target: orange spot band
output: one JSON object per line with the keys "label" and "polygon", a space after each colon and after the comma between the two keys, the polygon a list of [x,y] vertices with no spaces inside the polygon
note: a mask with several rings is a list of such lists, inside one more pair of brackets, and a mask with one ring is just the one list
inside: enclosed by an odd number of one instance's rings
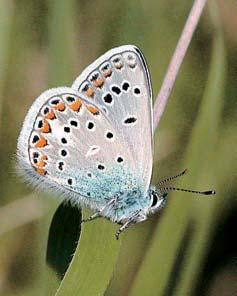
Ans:
{"label": "orange spot band", "polygon": [[55,113],[52,111],[50,111],[46,114],[45,119],[47,119],[51,120],[56,118]]}
{"label": "orange spot band", "polygon": [[36,164],[37,168],[43,168],[46,164],[46,162],[42,161],[38,161]]}
{"label": "orange spot band", "polygon": [[51,130],[50,126],[47,120],[44,120],[42,128],[39,130],[44,133],[49,133]]}
{"label": "orange spot band", "polygon": [[105,71],[104,72],[104,76],[106,77],[110,77],[112,73],[112,70],[110,69]]}
{"label": "orange spot band", "polygon": [[61,102],[57,104],[54,108],[59,111],[64,111],[65,109],[66,108],[64,103],[62,102]]}
{"label": "orange spot band", "polygon": [[41,155],[40,158],[40,160],[47,160],[48,159],[47,155]]}
{"label": "orange spot band", "polygon": [[47,141],[44,137],[40,136],[39,140],[36,142],[35,147],[36,148],[41,148],[46,146],[47,145]]}
{"label": "orange spot band", "polygon": [[93,82],[96,87],[100,87],[104,84],[104,80],[101,78],[99,78],[94,81]]}
{"label": "orange spot band", "polygon": [[86,107],[88,110],[90,112],[95,115],[99,113],[99,111],[95,106],[91,105],[86,105]]}
{"label": "orange spot band", "polygon": [[79,110],[81,107],[82,103],[80,99],[77,99],[76,101],[70,104],[70,108],[74,111],[79,111]]}
{"label": "orange spot band", "polygon": [[36,170],[38,174],[39,173],[41,175],[46,175],[47,172],[45,172],[47,171],[41,168],[37,168]]}
{"label": "orange spot band", "polygon": [[93,96],[94,92],[94,91],[91,87],[87,89],[86,94],[86,95],[90,97]]}

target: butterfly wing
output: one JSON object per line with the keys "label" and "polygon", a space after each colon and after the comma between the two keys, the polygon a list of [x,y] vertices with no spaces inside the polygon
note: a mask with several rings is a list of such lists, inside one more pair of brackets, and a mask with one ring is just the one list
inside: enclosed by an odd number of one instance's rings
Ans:
{"label": "butterfly wing", "polygon": [[152,94],[148,70],[143,56],[141,52],[136,46],[126,45],[111,50],[107,52],[86,68],[73,84],[72,88],[84,94],[90,102],[92,102],[102,110],[112,125],[117,131],[121,131],[121,136],[131,152],[136,166],[136,173],[141,175],[146,187],[149,188],[152,170],[153,136],[152,99]]}
{"label": "butterfly wing", "polygon": [[103,114],[99,108],[87,100],[84,96],[71,88],[62,87],[45,91],[34,103],[27,114],[18,142],[18,152],[19,168],[28,176],[30,180],[42,187],[48,186],[58,189],[74,202],[89,206],[93,209],[99,209],[107,203],[106,198],[110,199],[118,192],[139,186],[145,187],[133,174],[135,171],[135,164],[130,151],[121,141],[119,132],[111,124]]}

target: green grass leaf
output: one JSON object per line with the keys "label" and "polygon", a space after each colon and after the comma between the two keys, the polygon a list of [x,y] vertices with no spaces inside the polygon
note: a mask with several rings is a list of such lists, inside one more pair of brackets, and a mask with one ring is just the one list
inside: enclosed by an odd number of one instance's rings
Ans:
{"label": "green grass leaf", "polygon": [[74,255],[73,259],[56,295],[59,296],[71,296],[80,295],[87,296],[102,295],[106,289],[113,274],[114,266],[116,262],[120,246],[120,241],[115,241],[115,233],[118,227],[114,224],[104,219],[98,219],[97,221],[89,222],[82,226],[80,242]]}
{"label": "green grass leaf", "polygon": [[[8,52],[10,45],[10,34],[13,18],[12,19],[13,13],[13,6],[11,2],[7,1],[1,1],[0,4],[0,35],[0,119],[1,117],[2,106],[3,94],[3,90],[6,77],[5,78],[6,68],[9,56],[9,52]],[[0,137],[1,135],[1,130],[0,131]],[[1,129],[2,127],[3,126],[0,126]]]}
{"label": "green grass leaf", "polygon": [[56,211],[54,215],[50,226],[48,240],[46,261],[56,272],[58,276],[62,279],[70,263],[80,237],[81,227],[81,211],[78,207],[74,207],[69,203],[62,202]]}

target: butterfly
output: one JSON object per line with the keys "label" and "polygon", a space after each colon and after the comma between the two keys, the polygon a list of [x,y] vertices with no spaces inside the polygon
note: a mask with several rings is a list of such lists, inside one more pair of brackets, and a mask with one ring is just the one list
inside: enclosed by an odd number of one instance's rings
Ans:
{"label": "butterfly", "polygon": [[[151,215],[163,208],[166,202],[167,193],[169,188],[161,188],[160,185],[185,173],[185,171],[175,176],[163,180],[155,187],[150,185],[152,172],[153,159],[153,126],[152,93],[149,72],[143,55],[138,47],[131,45],[124,45],[108,51],[85,69],[70,87],[60,87],[47,90],[36,99],[26,115],[18,141],[17,152],[19,168],[30,181],[40,187],[47,187],[62,193],[67,200],[76,205],[89,208],[95,213],[83,222],[90,221],[99,217],[103,217],[121,225],[116,234],[116,239],[129,226],[145,220]],[[213,194],[213,190],[199,193],[208,194]]]}

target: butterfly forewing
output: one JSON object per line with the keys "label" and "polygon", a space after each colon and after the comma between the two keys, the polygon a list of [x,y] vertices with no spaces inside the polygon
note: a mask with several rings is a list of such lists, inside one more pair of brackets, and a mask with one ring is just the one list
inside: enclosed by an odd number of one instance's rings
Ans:
{"label": "butterfly forewing", "polygon": [[84,94],[88,100],[97,106],[110,122],[120,136],[121,141],[125,143],[126,147],[132,154],[134,161],[136,174],[141,176],[147,189],[150,183],[152,167],[152,110],[152,99],[149,75],[143,56],[139,49],[133,46],[126,45],[110,50],[89,66],[84,71],[74,82],[72,88]]}
{"label": "butterfly forewing", "polygon": [[22,131],[18,143],[18,158],[22,169],[40,185],[45,186],[47,184],[52,187],[56,187],[65,193],[75,201],[84,205],[86,204],[93,208],[100,207],[106,203],[106,198],[111,198],[120,191],[135,187],[144,186],[136,176],[135,169],[135,164],[130,150],[124,144],[120,137],[120,133],[104,115],[98,107],[87,100],[84,95],[70,88],[56,88],[45,92],[37,99],[30,109],[23,125]]}

